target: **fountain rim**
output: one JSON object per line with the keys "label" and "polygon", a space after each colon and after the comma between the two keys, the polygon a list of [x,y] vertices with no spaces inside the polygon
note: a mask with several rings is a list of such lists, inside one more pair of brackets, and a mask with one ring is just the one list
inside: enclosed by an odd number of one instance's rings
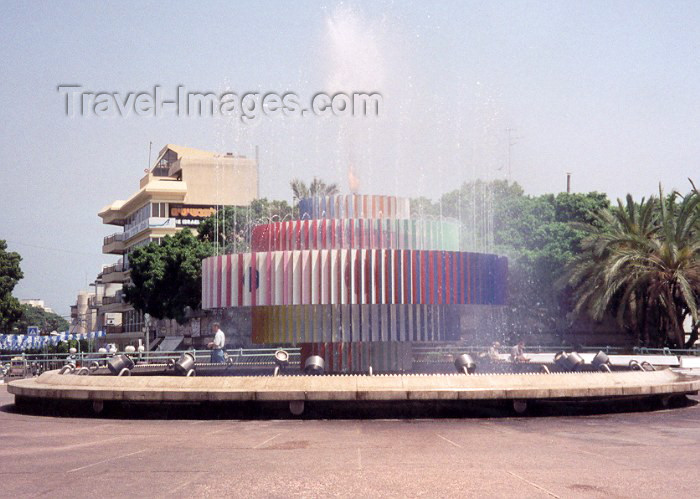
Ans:
{"label": "fountain rim", "polygon": [[506,400],[607,399],[695,394],[700,390],[700,376],[685,374],[668,369],[651,372],[638,371],[605,373],[599,372],[538,374],[419,374],[351,375],[237,376],[178,377],[168,376],[128,377],[63,375],[56,371],[49,371],[38,377],[13,381],[8,384],[8,392],[16,396],[37,399],[50,399],[104,401],[131,401],[161,403],[174,402],[193,402],[256,401],[265,402],[299,400],[316,401],[397,401],[478,400]]}

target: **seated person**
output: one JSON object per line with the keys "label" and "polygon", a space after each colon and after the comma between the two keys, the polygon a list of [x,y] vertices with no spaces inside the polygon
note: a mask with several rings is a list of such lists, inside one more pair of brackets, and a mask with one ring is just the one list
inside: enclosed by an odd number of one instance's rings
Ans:
{"label": "seated person", "polygon": [[524,341],[520,340],[511,350],[511,361],[515,363],[520,362],[529,362],[529,360],[524,354]]}
{"label": "seated person", "polygon": [[492,361],[496,361],[500,360],[499,351],[501,344],[497,341],[493,342],[491,346],[489,347],[487,355],[488,359]]}

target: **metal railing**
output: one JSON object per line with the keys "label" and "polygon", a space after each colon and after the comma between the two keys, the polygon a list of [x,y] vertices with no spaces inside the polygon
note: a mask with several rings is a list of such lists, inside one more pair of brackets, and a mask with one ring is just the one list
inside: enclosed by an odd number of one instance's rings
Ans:
{"label": "metal railing", "polygon": [[[700,348],[680,349],[637,347],[625,347],[605,345],[582,346],[566,345],[555,346],[553,345],[525,345],[524,352],[537,353],[564,351],[576,351],[580,353],[590,352],[591,353],[602,351],[608,354],[633,354],[656,355],[695,356],[700,356]],[[453,353],[457,352],[462,353],[476,353],[487,352],[490,345],[469,345],[457,342],[445,344],[413,344],[413,354],[438,354]],[[514,345],[501,345],[500,350],[503,352],[509,352]]]}
{"label": "metal railing", "polygon": [[150,228],[176,228],[176,221],[174,218],[162,217],[150,217],[130,227],[123,232],[124,240],[130,239],[140,233]]}
{"label": "metal railing", "polygon": [[[37,375],[45,371],[58,369],[71,362],[79,366],[88,366],[93,362],[103,363],[113,355],[96,352],[82,352],[74,354],[67,353],[53,354],[8,354],[0,355],[0,366],[8,367],[13,359],[21,358],[26,366],[26,372],[30,375]],[[275,365],[274,355],[278,348],[239,348],[225,350],[228,357],[227,363],[232,366],[252,366],[262,367]],[[211,350],[188,350],[184,351],[163,351],[135,352],[126,353],[137,364],[165,364],[172,359],[177,360],[185,352],[194,353],[197,363],[208,363],[211,355]],[[291,366],[299,365],[300,359],[300,348],[283,348],[289,355],[289,362]]]}
{"label": "metal railing", "polygon": [[[26,376],[38,375],[45,371],[58,369],[71,362],[79,366],[87,367],[93,362],[104,364],[113,354],[94,352],[82,352],[74,354],[67,353],[13,354],[0,354],[0,366],[3,372],[8,371],[12,360],[20,358],[24,363]],[[425,363],[442,363],[449,354],[463,353],[476,354],[487,352],[489,347],[453,343],[451,344],[437,344],[413,345],[414,361]],[[271,367],[275,365],[274,353],[280,348],[238,348],[226,350],[228,364],[234,367]],[[171,360],[177,360],[185,352],[194,353],[197,363],[209,363],[211,350],[192,350],[168,351],[126,352],[137,365],[153,365],[166,364]],[[579,352],[592,352],[603,351],[610,354],[665,355],[674,356],[699,356],[699,349],[628,348],[605,346],[589,346],[583,348],[575,349]],[[532,346],[525,349],[527,353],[550,352],[561,350],[575,350],[571,347]],[[301,359],[301,348],[282,348],[288,352],[290,366],[299,367]],[[505,345],[501,347],[501,352],[510,352],[510,347]]]}
{"label": "metal railing", "polygon": [[88,298],[88,307],[91,308],[97,308],[102,305],[102,296],[91,296],[89,297]]}
{"label": "metal railing", "polygon": [[119,262],[108,266],[105,266],[102,271],[102,275],[105,275],[117,272],[121,272],[125,271],[125,268],[123,263]]}
{"label": "metal railing", "polygon": [[120,242],[125,240],[125,233],[121,232],[119,233],[115,233],[108,236],[104,237],[103,241],[103,245],[105,246],[114,242]]}
{"label": "metal railing", "polygon": [[[676,356],[700,356],[700,349],[677,349],[634,347],[633,349],[607,346],[591,346],[580,348],[567,347],[527,346],[524,351],[531,353],[553,352],[562,350],[584,352],[595,352],[602,351],[609,354],[671,355]],[[10,353],[0,355],[0,363],[8,363],[12,358],[22,357],[31,362],[65,362],[70,356],[75,360],[93,360],[99,356],[104,359],[105,354],[94,352],[84,352],[75,354],[63,353],[46,353],[28,354],[19,352],[14,354]],[[431,344],[422,345],[414,344],[412,350],[414,355],[420,355],[462,353],[476,354],[488,351],[489,346],[467,345],[454,343],[445,345]],[[240,362],[253,362],[274,363],[274,353],[280,348],[238,348],[225,350],[228,356]],[[154,351],[128,353],[128,355],[146,359],[150,362],[166,361],[171,358],[177,358],[186,351],[196,354],[197,360],[209,358],[211,350],[192,350]],[[290,358],[298,358],[300,354],[300,348],[292,347],[281,347],[290,354]],[[512,346],[503,345],[499,348],[503,352],[509,352]],[[121,326],[107,326],[116,330]]]}
{"label": "metal railing", "polygon": [[106,296],[102,297],[102,305],[119,304],[124,303],[123,294],[121,290],[118,290],[115,294],[114,296]]}
{"label": "metal railing", "polygon": [[[225,350],[229,363],[235,365],[274,365],[274,354],[280,348],[239,348]],[[171,359],[178,359],[183,353],[187,352],[195,354],[196,362],[208,362],[211,355],[211,350],[195,350],[176,351],[152,351],[148,352],[127,354],[136,360],[141,356],[142,358],[150,363],[166,363]],[[300,359],[300,348],[283,348],[289,355],[291,364],[298,363]]]}
{"label": "metal railing", "polygon": [[700,348],[684,349],[656,348],[642,347],[634,347],[632,352],[636,354],[661,355],[690,356],[700,356]]}

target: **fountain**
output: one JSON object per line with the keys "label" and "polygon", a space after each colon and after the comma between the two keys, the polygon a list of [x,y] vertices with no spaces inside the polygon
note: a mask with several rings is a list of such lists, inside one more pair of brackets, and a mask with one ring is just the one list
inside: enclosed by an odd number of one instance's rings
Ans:
{"label": "fountain", "polygon": [[117,404],[286,403],[294,416],[304,413],[305,404],[353,404],[361,409],[440,403],[463,408],[475,403],[506,403],[518,414],[526,411],[530,402],[568,402],[652,398],[667,406],[671,398],[698,393],[700,378],[662,366],[669,358],[631,357],[570,352],[531,354],[526,363],[501,363],[519,369],[507,373],[487,372],[468,352],[452,351],[451,372],[427,373],[415,370],[413,348],[425,342],[436,346],[460,339],[459,308],[475,305],[498,306],[506,303],[507,259],[493,254],[459,251],[459,229],[454,222],[410,217],[409,201],[395,197],[351,194],[307,199],[300,202],[298,219],[259,224],[251,230],[251,252],[212,256],[203,261],[202,307],[209,310],[251,308],[251,340],[258,345],[301,348],[300,371],[291,371],[288,352],[279,349],[274,355],[275,368],[251,375],[230,364],[199,363],[195,354],[186,353],[163,364],[134,363],[126,354],[115,356],[107,365],[89,369],[52,371],[35,378],[13,381],[7,386],[18,402],[43,406],[49,401],[92,403],[92,410],[100,414],[106,403]]}
{"label": "fountain", "polygon": [[460,339],[460,308],[471,305],[505,305],[507,260],[497,255],[459,251],[459,224],[455,222],[412,218],[409,200],[395,197],[351,194],[303,199],[299,205],[300,214],[297,220],[257,225],[252,229],[251,252],[210,257],[203,262],[203,309],[252,307],[252,342],[261,345],[301,347],[301,361],[314,354],[323,358],[329,372],[342,373],[411,371],[413,367],[412,344],[456,342]]}

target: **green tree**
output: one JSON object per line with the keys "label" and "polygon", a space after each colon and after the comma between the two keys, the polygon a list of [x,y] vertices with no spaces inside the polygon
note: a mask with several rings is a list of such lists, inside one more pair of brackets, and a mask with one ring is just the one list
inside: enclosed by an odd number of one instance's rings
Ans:
{"label": "green tree", "polygon": [[554,284],[564,271],[565,266],[579,251],[584,232],[572,226],[572,222],[587,223],[592,221],[596,213],[609,205],[607,197],[599,193],[528,196],[518,184],[505,181],[484,182],[480,181],[463,183],[459,189],[446,193],[434,204],[422,197],[411,201],[412,216],[434,218],[438,217],[457,219],[461,225],[461,250],[495,252],[509,257],[508,287],[509,291],[509,315],[515,319],[506,333],[515,337],[530,332],[534,329],[563,331],[570,326],[572,306],[567,290],[559,288]]}
{"label": "green tree", "polygon": [[216,213],[205,220],[198,226],[198,238],[202,241],[218,246],[220,253],[249,251],[250,234],[255,225],[284,220],[292,217],[293,210],[286,201],[270,201],[263,198],[254,200],[247,206],[226,206],[219,209]]}
{"label": "green tree", "polygon": [[[530,327],[535,323],[542,329],[563,333],[571,326],[573,305],[568,290],[557,287],[557,282],[564,273],[566,265],[580,252],[581,242],[585,236],[584,232],[576,228],[575,224],[591,221],[596,213],[608,205],[607,197],[598,193],[578,194],[561,193],[555,196],[550,194],[536,197],[524,196],[506,201],[496,209],[494,236],[497,252],[509,255],[509,297],[513,316],[530,319],[521,323]],[[522,334],[528,331],[520,331],[515,334]]]}
{"label": "green tree", "polygon": [[82,352],[86,352],[90,351],[90,344],[88,340],[70,340],[59,342],[56,347],[49,347],[49,353],[69,353],[70,348],[74,348]]}
{"label": "green tree", "polygon": [[515,207],[521,208],[529,199],[518,184],[501,181],[486,182],[478,180],[465,183],[458,189],[444,194],[437,203],[438,215],[442,217],[450,217],[458,219],[462,225],[461,238],[462,249],[476,251],[487,251],[493,249],[493,245],[501,245],[499,239],[508,241],[508,235],[503,232],[509,223],[517,220],[517,211],[514,219],[509,211]]}
{"label": "green tree", "polygon": [[5,240],[0,240],[0,332],[5,331],[9,331],[14,323],[21,317],[22,310],[18,300],[11,294],[19,280],[23,279],[23,273],[20,266],[21,257],[18,253],[7,251],[7,244]]}
{"label": "green tree", "polygon": [[576,313],[584,313],[598,320],[609,311],[615,313],[620,324],[638,333],[640,342],[645,345],[683,347],[685,342],[684,319],[691,316],[697,337],[698,317],[698,301],[700,294],[700,196],[696,190],[683,197],[675,191],[667,197],[660,188],[660,196],[636,203],[629,194],[624,204],[620,199],[616,208],[602,211],[593,223],[579,225],[587,234],[582,244],[582,251],[568,266],[565,281],[573,289]]}
{"label": "green tree", "polygon": [[70,327],[69,323],[62,317],[52,312],[48,312],[42,308],[29,305],[21,305],[21,316],[14,325],[17,334],[24,334],[29,326],[37,326],[44,335],[53,331],[67,331]]}
{"label": "green tree", "polygon": [[189,229],[185,229],[172,236],[166,236],[159,244],[154,242],[136,249],[129,255],[131,284],[124,286],[125,300],[137,309],[158,319],[174,319],[181,324],[186,322],[187,308],[194,310],[201,308],[201,270],[202,260],[212,254],[213,246],[196,238]]}

